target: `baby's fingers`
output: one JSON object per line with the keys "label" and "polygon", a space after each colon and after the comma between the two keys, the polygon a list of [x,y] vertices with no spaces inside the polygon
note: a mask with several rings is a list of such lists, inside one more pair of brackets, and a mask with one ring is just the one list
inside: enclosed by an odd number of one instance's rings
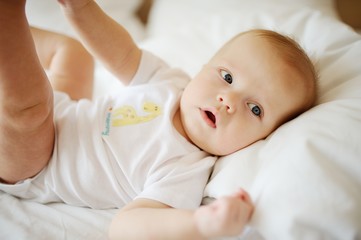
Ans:
{"label": "baby's fingers", "polygon": [[244,208],[244,211],[246,211],[246,209],[250,210],[249,211],[248,219],[252,216],[254,207],[253,203],[250,196],[244,189],[240,188],[238,191],[233,194],[233,197],[235,197],[242,200],[245,205],[247,208]]}
{"label": "baby's fingers", "polygon": [[244,189],[240,188],[239,190],[235,192],[232,196],[236,197],[241,199],[247,203],[252,204],[252,200],[251,200],[250,196]]}

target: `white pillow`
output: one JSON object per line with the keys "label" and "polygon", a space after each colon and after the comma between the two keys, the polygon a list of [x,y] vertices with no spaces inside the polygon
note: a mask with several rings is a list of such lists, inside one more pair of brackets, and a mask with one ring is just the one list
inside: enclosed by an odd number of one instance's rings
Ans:
{"label": "white pillow", "polygon": [[[361,37],[349,27],[339,21],[333,7],[333,1],[302,1],[280,0],[267,1],[213,0],[185,0],[181,1],[169,0],[156,0],[150,19],[149,38],[143,43],[144,47],[159,54],[174,66],[185,68],[191,74],[195,74],[221,44],[237,33],[252,28],[265,28],[275,30],[292,36],[303,46],[315,62],[320,74],[319,87],[319,98],[317,106],[276,130],[271,136],[229,156],[220,158],[216,165],[212,176],[205,190],[205,197],[215,198],[232,192],[240,186],[249,191],[256,207],[250,226],[266,239],[288,240],[293,239],[355,239],[361,236],[361,72],[360,64],[361,48]],[[249,234],[241,239],[255,239],[255,235]]]}
{"label": "white pillow", "polygon": [[[31,25],[55,31],[73,36],[75,36],[75,33],[61,12],[60,7],[56,0],[28,0],[27,2],[26,9],[28,20]],[[104,11],[114,19],[126,27],[132,35],[136,41],[138,41],[144,38],[144,27],[140,21],[134,14],[142,2],[142,0],[97,0],[96,2],[101,6]]]}
{"label": "white pillow", "polygon": [[[249,29],[258,27],[269,28],[276,30],[282,30],[287,27],[289,32],[294,33],[295,21],[301,21],[297,18],[305,18],[303,12],[311,9],[318,12],[333,18],[337,18],[338,16],[335,10],[333,0],[306,0],[302,1],[284,0],[256,0],[252,1],[244,0],[228,0],[224,1],[218,0],[155,0],[149,18],[147,28],[147,40],[144,44],[145,48],[155,49],[160,56],[164,58],[173,66],[180,66],[193,75],[199,70],[203,63],[205,63],[224,42],[236,34]],[[291,19],[291,23],[287,22]]]}

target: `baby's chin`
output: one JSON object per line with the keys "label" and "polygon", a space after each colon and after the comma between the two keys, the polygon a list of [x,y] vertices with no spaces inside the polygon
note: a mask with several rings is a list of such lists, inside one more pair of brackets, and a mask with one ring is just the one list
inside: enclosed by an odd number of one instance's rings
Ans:
{"label": "baby's chin", "polygon": [[246,142],[243,142],[239,141],[238,144],[236,144],[232,146],[226,144],[223,146],[220,145],[219,143],[217,148],[209,149],[209,151],[206,151],[209,153],[216,156],[226,156],[234,153],[248,147],[249,146],[257,142],[262,139],[258,139],[258,140]]}
{"label": "baby's chin", "polygon": [[229,155],[238,151],[246,147],[246,146],[241,145],[243,146],[226,147],[222,147],[218,145],[218,146],[213,147],[209,146],[204,146],[203,148],[201,147],[202,150],[210,154],[216,156],[220,156],[218,157]]}

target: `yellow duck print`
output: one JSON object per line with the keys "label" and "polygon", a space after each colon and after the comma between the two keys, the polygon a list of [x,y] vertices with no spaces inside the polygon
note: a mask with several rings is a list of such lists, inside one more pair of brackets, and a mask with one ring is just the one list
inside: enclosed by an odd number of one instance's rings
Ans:
{"label": "yellow duck print", "polygon": [[136,110],[131,106],[126,105],[122,107],[114,109],[113,111],[112,118],[112,126],[116,126],[114,127],[143,123],[149,121],[155,118],[161,114],[161,108],[157,105],[153,103],[149,102],[145,102],[143,105],[143,109],[146,114],[141,116],[137,114]]}

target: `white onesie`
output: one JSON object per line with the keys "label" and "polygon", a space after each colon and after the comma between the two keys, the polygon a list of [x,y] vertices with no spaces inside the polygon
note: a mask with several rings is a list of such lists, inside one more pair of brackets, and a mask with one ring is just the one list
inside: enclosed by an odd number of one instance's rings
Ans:
{"label": "white onesie", "polygon": [[60,201],[77,206],[84,206],[101,209],[121,207],[136,198],[144,198],[156,200],[176,208],[196,208],[201,202],[203,191],[216,158],[210,156],[193,145],[177,132],[172,123],[173,117],[179,106],[180,97],[184,88],[189,81],[189,77],[182,71],[170,68],[162,61],[148,52],[143,51],[140,65],[130,87],[121,88],[116,94],[98,99],[93,102],[82,100],[78,102],[71,101],[64,93],[55,93],[55,109],[56,141],[53,156],[46,168],[35,177],[14,185],[0,184],[0,189],[11,194],[43,203]]}

